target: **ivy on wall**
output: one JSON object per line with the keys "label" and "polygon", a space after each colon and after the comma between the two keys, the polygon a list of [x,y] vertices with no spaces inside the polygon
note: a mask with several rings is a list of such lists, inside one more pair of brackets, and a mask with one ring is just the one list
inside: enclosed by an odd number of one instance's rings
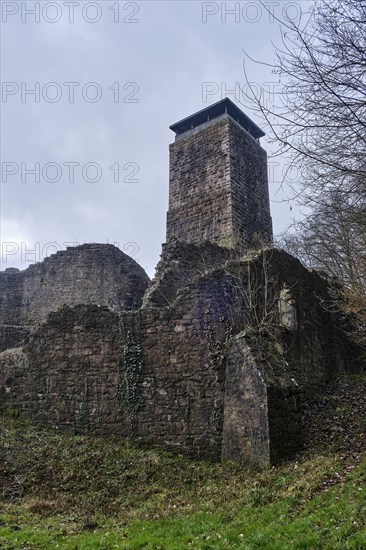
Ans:
{"label": "ivy on wall", "polygon": [[87,376],[84,382],[79,409],[76,413],[75,432],[77,433],[84,434],[88,433],[89,429],[89,382]]}
{"label": "ivy on wall", "polygon": [[127,413],[129,428],[129,435],[131,436],[135,434],[137,423],[137,416],[142,404],[141,387],[141,379],[144,360],[143,359],[143,353],[141,343],[141,319],[139,311],[134,317],[129,317],[130,321],[128,327],[125,326],[122,316],[120,316],[119,325],[121,335],[124,341],[122,352],[119,362],[119,381],[117,393],[120,409],[122,414]]}

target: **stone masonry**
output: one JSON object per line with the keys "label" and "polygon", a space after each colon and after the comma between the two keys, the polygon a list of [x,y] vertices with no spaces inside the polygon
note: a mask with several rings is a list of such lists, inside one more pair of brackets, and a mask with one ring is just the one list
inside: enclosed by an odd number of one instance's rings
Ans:
{"label": "stone masonry", "polygon": [[112,245],[90,244],[68,249],[22,271],[8,270],[0,274],[0,402],[35,422],[79,433],[119,436],[137,445],[154,446],[211,460],[232,460],[260,469],[293,456],[302,446],[302,401],[341,373],[359,373],[363,368],[357,348],[349,341],[346,320],[326,307],[331,301],[330,282],[288,254],[270,247],[255,249],[256,238],[269,242],[272,236],[265,171],[265,154],[257,142],[262,133],[242,112],[223,101],[173,126],[178,136],[171,153],[171,182],[167,240],[152,283],[139,265]]}
{"label": "stone masonry", "polygon": [[112,245],[86,244],[76,247],[70,247],[47,258],[42,262],[32,265],[23,271],[10,268],[0,273],[0,351],[20,343],[34,326],[45,320],[50,312],[54,311],[63,305],[72,305],[83,303],[106,305],[113,311],[120,311],[137,308],[141,305],[143,295],[149,283],[149,279],[145,272],[134,260]]}
{"label": "stone masonry", "polygon": [[170,147],[170,179],[169,210],[167,216],[167,242],[172,238],[193,243],[209,241],[227,247],[243,250],[272,242],[272,223],[270,215],[266,152],[261,148],[255,131],[249,123],[246,130],[234,117],[242,112],[228,99],[220,102],[222,114],[216,115],[217,104],[205,110],[205,116],[210,120],[193,128],[188,127],[195,124],[199,113],[186,120],[184,124],[178,123],[172,127],[177,133],[175,141]]}
{"label": "stone masonry", "polygon": [[[3,380],[2,398],[7,405],[39,423],[71,430],[76,433],[115,434],[140,445],[157,446],[198,457],[216,460],[224,458],[261,468],[293,455],[301,446],[301,396],[316,391],[339,373],[358,369],[357,357],[340,327],[339,320],[324,309],[315,295],[327,299],[327,282],[304,268],[299,262],[284,252],[268,250],[246,258],[227,260],[219,267],[188,273],[179,285],[172,279],[167,283],[165,276],[172,268],[172,258],[182,255],[187,261],[190,253],[192,267],[200,262],[196,246],[175,242],[165,247],[154,292],[140,310],[118,312],[103,306],[91,305],[65,306],[49,316],[31,335],[23,348],[9,349],[0,355],[0,376]],[[297,326],[284,326],[280,321],[279,297],[283,288],[291,288],[292,305],[297,311]],[[258,287],[268,291],[268,311],[265,316]],[[164,295],[169,294],[171,304],[157,305],[160,283]],[[200,250],[207,258],[215,246],[207,243],[208,251]],[[268,325],[265,319],[268,314],[271,319]]]}

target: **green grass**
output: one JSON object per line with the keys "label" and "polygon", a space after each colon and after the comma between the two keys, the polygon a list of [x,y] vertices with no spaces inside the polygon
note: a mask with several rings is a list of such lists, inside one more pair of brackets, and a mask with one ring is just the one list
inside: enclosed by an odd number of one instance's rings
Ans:
{"label": "green grass", "polygon": [[232,464],[214,464],[196,461],[155,450],[136,450],[115,439],[99,439],[83,436],[73,436],[39,428],[18,419],[0,416],[0,548],[29,550],[38,549],[165,549],[201,549],[322,550],[366,549],[366,453],[358,453],[346,458],[341,453],[327,452],[282,465],[265,472],[254,473]]}
{"label": "green grass", "polygon": [[[232,500],[229,487],[222,499],[220,510],[210,509],[210,505],[203,503],[205,511],[181,514],[175,511],[157,519],[127,520],[122,517],[109,518],[98,515],[99,525],[84,525],[78,513],[46,515],[30,513],[25,506],[20,504],[8,506],[6,513],[1,515],[0,541],[3,548],[63,548],[67,549],[110,548],[132,549],[143,548],[179,549],[188,548],[207,549],[214,548],[231,548],[281,550],[286,548],[297,549],[366,549],[365,519],[366,515],[365,489],[362,484],[366,466],[365,462],[342,483],[308,501],[302,502],[297,488],[290,492],[294,495],[285,497],[281,491],[271,497],[272,502],[267,504],[251,504],[251,499],[241,498]],[[279,472],[272,472],[267,481],[276,490],[275,478]]]}

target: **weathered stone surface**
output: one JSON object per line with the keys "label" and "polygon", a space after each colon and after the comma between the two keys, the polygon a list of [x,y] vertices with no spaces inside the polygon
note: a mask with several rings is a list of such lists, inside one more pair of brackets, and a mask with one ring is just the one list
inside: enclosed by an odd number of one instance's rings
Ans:
{"label": "weathered stone surface", "polygon": [[[0,354],[3,382],[2,398],[8,405],[40,423],[63,427],[78,432],[119,435],[141,445],[158,446],[192,455],[216,460],[221,457],[257,467],[263,467],[293,454],[301,447],[301,418],[297,404],[302,394],[311,393],[344,370],[356,369],[357,365],[336,317],[327,311],[315,296],[325,299],[327,295],[327,282],[307,270],[295,259],[282,251],[268,250],[243,259],[230,260],[201,272],[202,256],[208,258],[215,248],[211,244],[196,246],[196,254],[188,247],[192,265],[169,284],[161,277],[156,279],[154,293],[159,296],[159,284],[173,297],[171,305],[149,305],[136,311],[112,312],[109,308],[92,305],[65,307],[54,313],[31,335],[21,354],[10,361],[8,353]],[[292,304],[298,313],[296,331],[280,325],[279,301],[283,287],[291,288]],[[186,247],[178,242],[164,247],[159,273],[169,272],[177,251]],[[274,324],[253,329],[254,319],[261,320],[264,305],[272,311]],[[250,307],[248,299],[259,301]],[[257,287],[267,291],[257,294]],[[264,294],[268,294],[266,305],[263,301]]]}
{"label": "weathered stone surface", "polygon": [[33,327],[46,319],[48,314],[65,304],[72,305],[83,303],[106,305],[115,312],[139,307],[142,302],[142,297],[149,283],[149,279],[145,272],[136,262],[113,245],[97,244],[85,244],[77,247],[72,247],[46,258],[43,262],[32,265],[23,271],[6,270],[0,273],[0,323],[2,340],[0,344],[0,349],[19,344],[24,339],[24,331]]}
{"label": "weathered stone surface", "polygon": [[9,348],[14,348],[19,346],[23,344],[26,340],[30,332],[30,329],[26,327],[14,325],[2,325],[0,328],[0,352],[5,350]]}
{"label": "weathered stone surface", "polygon": [[246,341],[245,334],[239,334],[231,343],[227,355],[227,362],[224,409],[222,456],[222,460],[233,460],[242,465],[250,464],[258,468],[264,468],[270,466],[270,443],[268,411],[267,388],[265,381]]}
{"label": "weathered stone surface", "polygon": [[158,306],[162,307],[172,305],[174,301],[177,297],[178,291],[198,278],[203,276],[213,271],[213,269],[222,266],[227,260],[235,258],[239,254],[228,248],[224,248],[209,242],[202,243],[198,245],[179,241],[172,239],[167,246],[165,243],[162,250],[161,261],[158,263],[155,276],[144,297],[143,304],[144,307],[151,307]]}
{"label": "weathered stone surface", "polygon": [[[107,307],[89,306],[79,306],[73,309],[65,306],[56,313],[51,313],[47,321],[30,338],[24,349],[25,362],[21,357],[20,368],[14,368],[14,363],[4,384],[8,387],[8,400],[12,395],[17,408],[25,417],[32,418],[42,424],[49,424],[63,428],[71,428],[77,433],[91,432],[104,434],[104,417],[108,418],[109,432],[119,433],[121,424],[116,400],[119,350],[116,340],[118,333],[118,323],[112,324],[116,316]],[[7,350],[0,358],[8,356],[13,350]]]}
{"label": "weathered stone surface", "polygon": [[167,239],[155,277],[148,289],[149,280],[140,265],[111,245],[85,245],[65,250],[22,272],[10,269],[0,274],[0,353],[0,379],[0,400],[32,420],[80,433],[115,434],[141,445],[157,446],[213,460],[221,458],[260,468],[294,455],[301,447],[303,438],[301,402],[343,372],[358,372],[365,367],[359,362],[357,349],[349,342],[342,318],[328,310],[330,281],[304,268],[299,261],[282,251],[269,248],[258,252],[258,242],[271,243],[272,226],[269,208],[266,155],[256,139],[226,113],[179,134],[170,149],[170,188]]}
{"label": "weathered stone surface", "polygon": [[11,392],[11,387],[13,383],[13,377],[16,372],[20,372],[24,376],[28,370],[28,364],[27,357],[22,348],[14,348],[5,351],[0,354],[0,393],[1,401],[6,401],[7,394]]}
{"label": "weathered stone surface", "polygon": [[249,247],[258,247],[258,243],[270,243],[272,239],[272,223],[270,214],[266,154],[257,141],[227,114],[197,128],[193,132],[177,136],[176,141],[170,145],[170,182],[169,209],[167,217],[167,241],[173,238],[192,243],[212,242],[224,247],[235,248],[245,250]]}

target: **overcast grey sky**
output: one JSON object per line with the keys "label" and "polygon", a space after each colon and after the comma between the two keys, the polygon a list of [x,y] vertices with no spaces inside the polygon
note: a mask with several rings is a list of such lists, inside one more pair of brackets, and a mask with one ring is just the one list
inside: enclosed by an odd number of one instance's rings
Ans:
{"label": "overcast grey sky", "polygon": [[[273,41],[279,43],[279,25],[258,2],[145,1],[131,2],[108,0],[93,2],[78,1],[2,2],[1,47],[2,64],[1,143],[2,178],[1,183],[1,213],[2,269],[13,266],[22,268],[69,243],[98,242],[116,243],[135,258],[152,276],[165,238],[165,225],[168,200],[168,146],[175,138],[168,126],[227,95],[233,100],[242,100],[235,83],[244,86],[243,49],[256,58],[270,63],[273,59]],[[294,215],[288,203],[271,202],[275,233],[281,231]],[[298,17],[304,6],[304,2],[268,1],[267,6],[278,16]],[[251,64],[249,78],[259,86],[276,86],[277,78],[267,66]],[[283,195],[277,193],[282,171],[271,166],[270,184],[272,201],[278,201]],[[242,109],[261,126],[261,122],[248,104]],[[262,146],[270,152],[266,139],[262,139]]]}

